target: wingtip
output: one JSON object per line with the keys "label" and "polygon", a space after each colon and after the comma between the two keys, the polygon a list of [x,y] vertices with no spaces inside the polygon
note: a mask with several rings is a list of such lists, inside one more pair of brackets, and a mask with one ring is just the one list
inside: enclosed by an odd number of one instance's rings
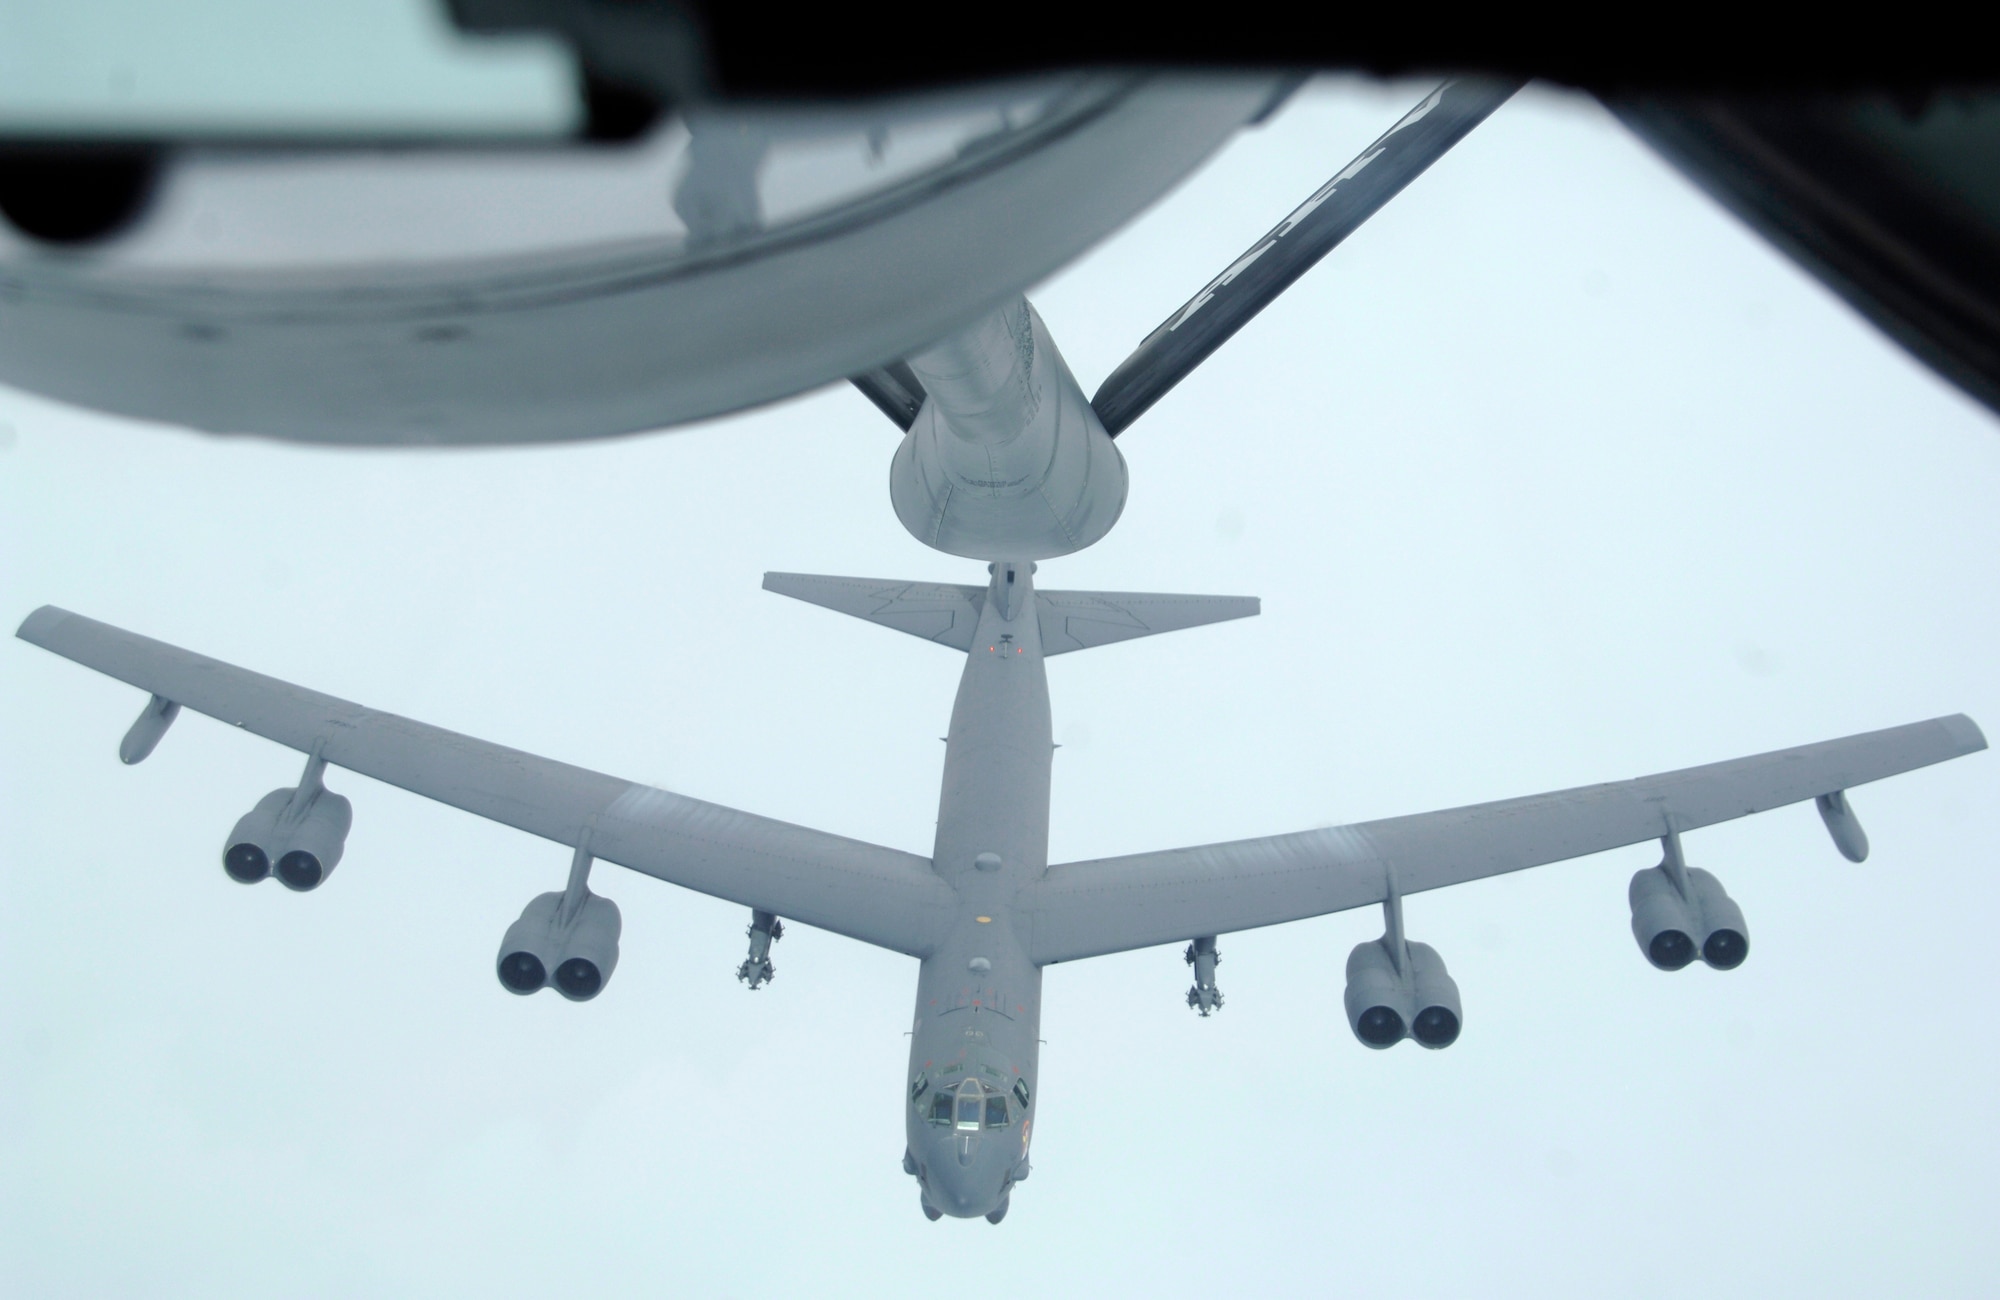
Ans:
{"label": "wingtip", "polygon": [[1942,724],[1959,744],[1963,754],[1985,750],[1988,745],[1981,728],[1968,716],[1961,713],[1940,719]]}
{"label": "wingtip", "polygon": [[70,616],[69,612],[51,605],[44,605],[31,612],[18,627],[16,633],[17,638],[40,645],[46,636]]}

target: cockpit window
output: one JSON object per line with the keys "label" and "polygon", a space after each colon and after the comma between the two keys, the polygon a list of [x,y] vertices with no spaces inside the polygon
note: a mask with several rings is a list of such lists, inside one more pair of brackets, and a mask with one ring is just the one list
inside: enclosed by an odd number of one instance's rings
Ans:
{"label": "cockpit window", "polygon": [[[1028,1092],[1026,1083],[1017,1079],[1010,1093],[1001,1091],[975,1077],[966,1077],[953,1084],[940,1084],[936,1089],[928,1089],[928,1079],[921,1075],[913,1083],[913,1101],[932,1125],[952,1125],[960,1133],[1008,1127],[1015,1119],[1026,1113]],[[923,1092],[930,1091],[929,1103],[923,1102]],[[1017,1104],[1010,1108],[1010,1098]]]}
{"label": "cockpit window", "polygon": [[961,1133],[968,1128],[978,1128],[980,1124],[980,1110],[986,1101],[986,1090],[980,1087],[980,1080],[969,1078],[958,1085],[958,1129]]}

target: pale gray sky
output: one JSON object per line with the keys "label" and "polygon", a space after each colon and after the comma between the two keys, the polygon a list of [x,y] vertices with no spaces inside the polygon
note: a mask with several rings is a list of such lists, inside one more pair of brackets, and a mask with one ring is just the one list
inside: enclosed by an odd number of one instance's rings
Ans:
{"label": "pale gray sky", "polygon": [[[1687,849],[1746,909],[1754,952],[1739,972],[1655,972],[1631,942],[1624,887],[1656,855],[1639,848],[1411,899],[1410,933],[1439,947],[1465,995],[1465,1035],[1446,1053],[1360,1048],[1339,1009],[1344,955],[1380,925],[1371,911],[1222,939],[1225,1012],[1197,1021],[1177,946],[1052,969],[1033,1174],[1004,1225],[925,1221],[898,1162],[912,962],[797,926],[777,949],[778,982],[753,997],[732,978],[746,918],[739,909],[600,866],[627,924],[617,977],[591,1005],[505,995],[491,973],[498,937],[529,897],[562,881],[566,851],[344,773],[356,825],[338,875],[312,896],[230,883],[217,859],[233,819],[298,770],[294,754],[191,715],[136,769],[114,757],[139,693],[11,640],[0,646],[0,948],[13,975],[0,1045],[0,1291],[85,1296],[869,1295],[993,1290],[1050,1297],[1214,1293],[1586,1296],[1990,1295],[1999,1281],[1991,991],[2000,972],[1996,760],[1986,754],[1856,792],[1875,857],[1847,865],[1807,807],[1695,833]],[[1046,585],[1261,595],[1263,617],[1056,660],[1055,860],[1278,832],[1635,775],[1964,710],[1999,733],[2000,428],[1691,189],[1588,102],[1534,89],[1501,111],[1120,439],[1134,478],[1128,514],[1103,545],[1042,568]],[[707,799],[926,852],[957,660],[948,651],[758,591],[766,568],[970,582],[977,567],[923,549],[896,525],[885,487],[895,432],[858,394],[843,388],[675,435],[539,451],[357,453],[206,439],[0,394],[0,618],[49,602],[365,703]],[[1088,389],[1147,331],[1413,102],[1421,88],[1343,85],[1311,93],[1033,298]]]}

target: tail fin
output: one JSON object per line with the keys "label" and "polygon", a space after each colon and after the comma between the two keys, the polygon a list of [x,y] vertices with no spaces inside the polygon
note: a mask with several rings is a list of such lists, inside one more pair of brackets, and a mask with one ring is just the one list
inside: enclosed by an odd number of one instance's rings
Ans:
{"label": "tail fin", "polygon": [[[968,652],[988,593],[985,587],[772,572],[765,575],[764,588]],[[1045,657],[1139,637],[1255,615],[1261,611],[1258,598],[1109,592],[1041,591],[1035,592]]]}

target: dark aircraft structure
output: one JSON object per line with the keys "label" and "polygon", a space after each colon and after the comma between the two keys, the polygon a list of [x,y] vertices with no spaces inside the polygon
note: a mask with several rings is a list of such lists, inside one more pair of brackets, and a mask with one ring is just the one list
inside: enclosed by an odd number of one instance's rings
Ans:
{"label": "dark aircraft structure", "polygon": [[[246,401],[203,410],[167,379],[177,370],[207,373],[235,335],[295,323],[325,308],[206,271],[207,298],[157,278],[127,287],[101,276],[49,282],[7,248],[6,227],[29,248],[114,251],[210,169],[393,148],[434,169],[436,157],[493,152],[494,143],[385,131],[287,131],[252,120],[205,129],[0,122],[1,380],[86,405],[209,429],[321,440],[422,443],[599,436],[669,425],[783,395],[881,365],[1022,289],[1108,232],[1314,70],[1405,76],[1445,71],[1515,84],[1539,78],[1592,92],[1642,139],[1919,359],[1985,405],[2000,409],[2000,68],[1987,43],[1911,22],[1736,25],[1723,37],[1690,14],[1653,15],[1640,38],[1580,41],[1572,24],[1517,14],[1440,22],[1410,10],[1307,19],[1296,13],[1236,12],[1226,24],[1132,23],[1125,12],[1091,4],[1066,10],[1063,36],[1004,26],[914,50],[898,33],[935,29],[933,10],[891,3],[779,11],[694,0],[448,0],[449,17],[468,38],[543,33],[571,50],[581,108],[574,148],[605,170],[679,121],[710,140],[682,211],[696,210],[703,187],[727,227],[744,217],[742,169],[762,162],[774,142],[848,127],[876,142],[892,122],[966,96],[993,102],[995,86],[1094,76],[1096,85],[1038,128],[989,132],[974,184],[956,167],[936,176],[918,203],[939,220],[887,224],[849,205],[847,225],[917,255],[891,275],[860,241],[823,246],[816,265],[854,268],[833,285],[788,280],[785,259],[733,252],[750,276],[714,276],[687,247],[636,261],[551,256],[524,268],[539,300],[477,274],[422,286],[367,277],[321,287],[379,300],[378,320],[354,303],[325,323],[345,349],[453,342],[401,367],[395,391],[447,394],[446,411],[350,407],[344,425]],[[628,393],[593,410],[581,391],[560,392],[571,419],[524,418],[515,429],[467,432],[520,400],[482,409],[469,394],[520,369],[509,328],[554,341],[554,350],[600,350],[614,323],[668,329],[726,302],[771,295],[774,281],[794,308],[828,295],[849,313],[735,314],[768,350],[764,377],[713,376],[737,334],[665,371],[671,399],[616,368],[591,376]],[[1192,81],[1246,78],[1270,88],[1245,108],[1153,98],[1102,131],[1087,123],[1110,83],[1144,69]],[[550,305],[651,289],[672,307],[584,314],[573,343]],[[1056,229],[979,227],[975,212],[1043,212],[1055,172],[1067,179]],[[379,177],[348,205],[367,222],[400,196],[398,177]],[[959,230],[956,285],[926,274],[941,230]],[[545,167],[552,149],[539,141],[507,151],[509,171]],[[281,329],[255,363],[324,341],[289,342]],[[133,341],[142,320],[157,320],[162,340]],[[964,201],[938,203],[938,180]],[[1065,151],[1051,135],[1087,137]],[[258,211],[257,194],[227,196]],[[538,393],[551,377],[530,364]]]}

